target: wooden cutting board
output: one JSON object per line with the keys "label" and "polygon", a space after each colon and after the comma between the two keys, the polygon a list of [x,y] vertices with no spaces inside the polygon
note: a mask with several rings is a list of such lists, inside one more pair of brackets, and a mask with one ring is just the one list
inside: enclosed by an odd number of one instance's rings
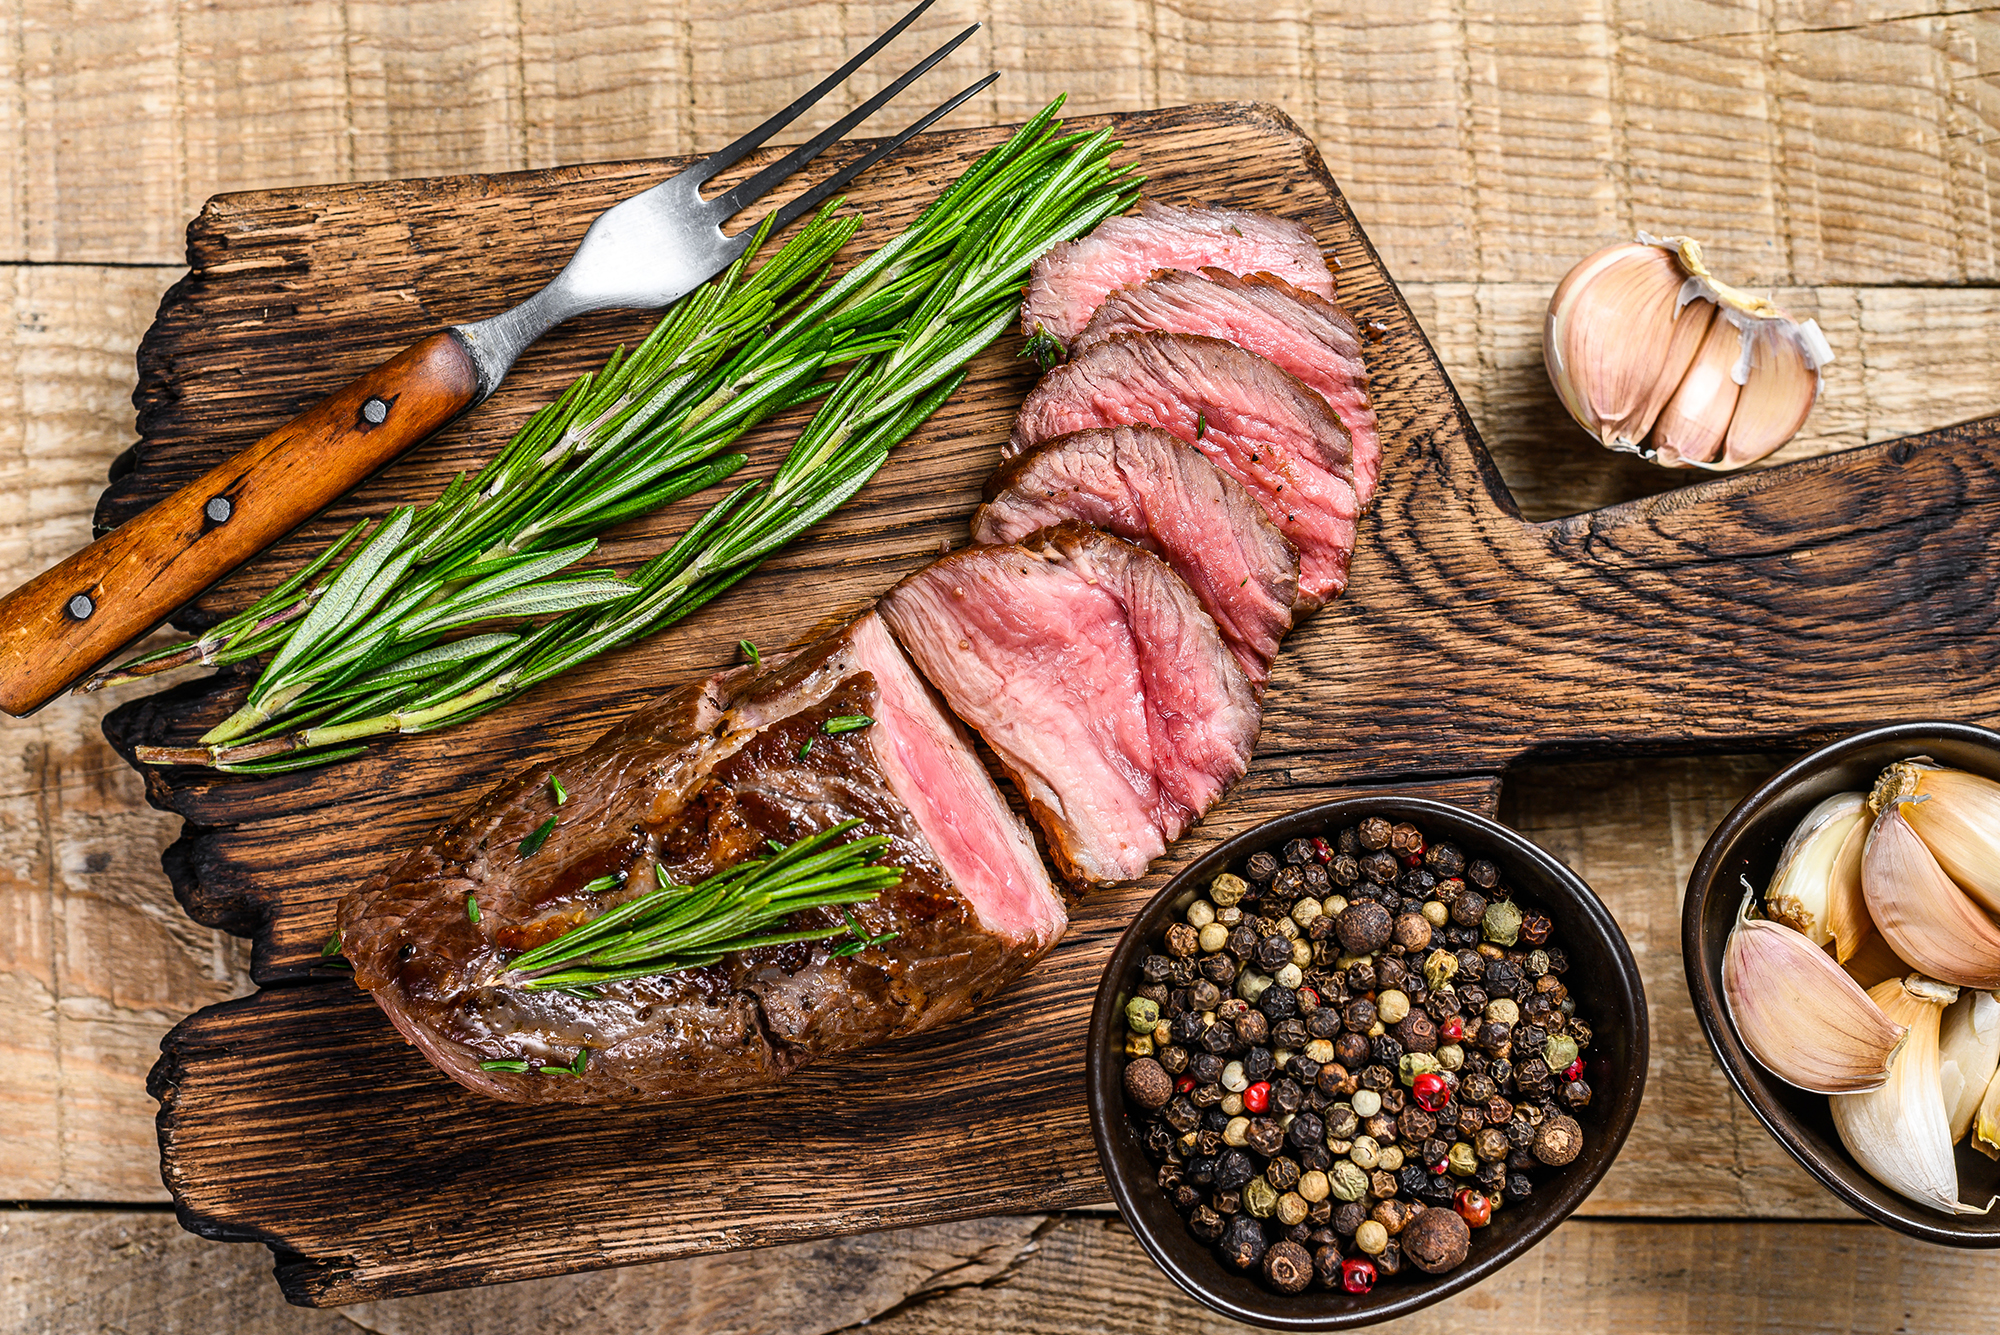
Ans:
{"label": "wooden cutting board", "polygon": [[[963,1025],[807,1070],[769,1096],[626,1110],[520,1109],[471,1096],[433,1071],[346,980],[315,966],[339,896],[505,773],[588,740],[646,696],[730,660],[740,637],[781,648],[854,611],[965,532],[965,522],[1031,377],[1009,336],[854,502],[721,600],[653,641],[597,661],[464,729],[398,740],[342,768],[260,780],[149,770],[150,798],[188,822],[164,863],[189,913],[253,939],[257,995],[200,1012],[170,1033],[154,1075],[165,1178],[187,1227],[210,1237],[268,1243],[289,1298],[325,1305],[919,1222],[1102,1200],[1082,1092],[1084,1017],[1105,958],[1130,912],[1210,840],[1335,792],[1398,784],[1490,810],[1507,766],[1529,755],[1798,744],[1899,717],[1990,720],[2000,703],[1993,629],[2000,571],[1987,551],[2000,509],[2000,420],[1976,422],[1543,524],[1522,521],[1428,344],[1308,140],[1272,107],[1231,103],[1113,117],[1156,196],[1271,210],[1307,222],[1339,265],[1339,296],[1367,328],[1385,445],[1384,484],[1361,533],[1350,591],[1292,638],[1277,665],[1251,776],[1141,884],[1085,896],[1068,937],[1030,976]],[[429,328],[486,315],[548,279],[598,210],[683,165],[655,162],[221,196],[189,228],[190,274],[170,291],[140,351],[140,436],[99,505],[99,526],[113,526]],[[643,315],[578,320],[529,353],[500,394],[186,610],[189,627],[239,608],[353,519],[428,496],[489,455],[536,404],[650,325]],[[925,136],[857,186],[850,199],[869,214],[856,249],[885,241],[1002,129]],[[226,673],[121,708],[106,721],[114,745],[187,742],[235,706],[242,683]],[[686,504],[619,531],[605,554],[622,566],[656,550],[697,511]],[[752,474],[770,471],[802,414],[751,437]],[[862,150],[848,146],[821,159],[826,173]]]}

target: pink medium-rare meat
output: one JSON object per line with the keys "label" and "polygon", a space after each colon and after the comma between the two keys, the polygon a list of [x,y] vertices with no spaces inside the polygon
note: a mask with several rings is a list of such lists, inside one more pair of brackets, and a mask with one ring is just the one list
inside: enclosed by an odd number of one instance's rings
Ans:
{"label": "pink medium-rare meat", "polygon": [[973,515],[973,541],[1001,545],[1070,519],[1085,522],[1160,555],[1193,589],[1256,688],[1268,681],[1270,664],[1291,624],[1300,568],[1294,551],[1246,489],[1197,450],[1155,427],[1124,426],[1075,432],[1038,445],[1002,465],[986,485],[986,503]]}
{"label": "pink medium-rare meat", "polygon": [[1310,613],[1344,587],[1359,511],[1352,479],[1352,443],[1343,425],[1320,396],[1264,358],[1222,340],[1190,335],[1132,333],[1113,335],[1045,375],[1026,398],[1005,451],[1008,457],[1067,432],[1126,424],[1156,426],[1194,446],[1247,489],[1297,551],[1300,563],[1299,612]]}
{"label": "pink medium-rare meat", "polygon": [[[753,676],[744,670],[685,687],[645,707],[583,752],[524,772],[447,824],[397,866],[359,887],[340,908],[341,945],[357,978],[407,1038],[458,1083],[508,1101],[593,1103],[717,1096],[771,1085],[808,1061],[934,1027],[962,1015],[1027,969],[1059,936],[1067,920],[1027,830],[986,774],[966,737],[873,614]],[[850,910],[868,936],[901,935],[848,956],[836,939],[739,951],[706,968],[598,985],[595,996],[525,989],[507,973],[508,961],[630,898],[622,889],[591,895],[585,885],[622,870],[644,885],[652,868],[685,885],[763,850],[857,817],[863,823],[852,837],[886,833],[892,841],[879,860],[902,868],[902,884]],[[483,1069],[494,1060],[564,1067],[589,1048],[582,1075]],[[840,923],[836,910],[815,908],[792,916],[799,929]],[[554,814],[559,823],[538,850],[522,858],[520,842]],[[827,721],[859,714],[874,722],[829,735]],[[569,801],[555,805],[549,777],[561,777]]]}
{"label": "pink medium-rare meat", "polygon": [[1155,270],[1214,267],[1238,274],[1266,271],[1298,287],[1331,299],[1334,294],[1332,274],[1311,232],[1301,224],[1268,214],[1226,209],[1176,207],[1144,200],[1138,214],[1108,218],[1085,237],[1053,247],[1033,264],[1024,295],[1021,326],[1025,335],[1046,334],[1066,346],[1084,327],[1109,291],[1146,280]]}
{"label": "pink medium-rare meat", "polygon": [[1158,273],[1145,282],[1111,292],[1070,346],[1072,357],[1117,334],[1150,330],[1221,338],[1264,357],[1322,395],[1352,438],[1356,500],[1365,511],[1379,474],[1381,451],[1377,418],[1369,397],[1369,376],[1358,331],[1348,314],[1335,302],[1264,273],[1241,277],[1211,266],[1195,274],[1180,269]]}
{"label": "pink medium-rare meat", "polygon": [[1261,716],[1250,681],[1187,585],[1155,556],[1105,533],[1073,521],[1033,535],[1020,544],[968,547],[908,577],[880,601],[880,613],[925,677],[940,690],[954,712],[987,740],[1022,790],[1064,869],[1083,880],[1107,882],[1134,878],[1246,770]]}

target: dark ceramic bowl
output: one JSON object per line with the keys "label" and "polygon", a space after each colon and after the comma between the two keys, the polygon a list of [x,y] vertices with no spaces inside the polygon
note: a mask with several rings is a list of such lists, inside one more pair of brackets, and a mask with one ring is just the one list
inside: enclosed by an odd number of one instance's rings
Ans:
{"label": "dark ceramic bowl", "polygon": [[[1827,1096],[1801,1091],[1768,1072],[1748,1054],[1727,1018],[1719,970],[1727,938],[1742,899],[1744,878],[1761,892],[1774,872],[1780,851],[1797,824],[1814,805],[1837,792],[1870,790],[1879,771],[1894,762],[1926,754],[1940,763],[2000,780],[2000,734],[1970,725],[1936,722],[1891,725],[1862,732],[1810,753],[1777,774],[1737,805],[1711,836],[1692,873],[1683,906],[1682,945],[1686,975],[1697,1015],[1728,1079],[1770,1133],[1814,1176],[1851,1207],[1897,1230],[1930,1242],[1959,1247],[2000,1247],[2000,1208],[1986,1216],[1951,1216],[1901,1197],[1865,1173],[1845,1151],[1832,1124]],[[2000,1191],[2000,1165],[1961,1145],[1957,1152],[1961,1200],[1982,1203]]]}
{"label": "dark ceramic bowl", "polygon": [[[1636,1116],[1646,1075],[1648,1047],[1647,1009],[1636,964],[1616,923],[1592,891],[1556,859],[1514,831],[1457,807],[1420,798],[1349,798],[1312,807],[1252,829],[1220,845],[1176,876],[1135,918],[1113,954],[1096,996],[1089,1036],[1087,1077],[1094,1136],[1103,1169],[1122,1214],[1158,1266],[1191,1295],[1233,1319],[1282,1330],[1327,1331],[1370,1325],[1414,1311],[1473,1285],[1525,1252],[1574,1210],[1609,1168]],[[1475,1232],[1468,1260],[1453,1272],[1431,1277],[1408,1265],[1364,1296],[1316,1289],[1288,1297],[1265,1288],[1260,1277],[1230,1270],[1195,1236],[1159,1188],[1122,1094],[1124,1006],[1139,982],[1139,970],[1173,916],[1203,894],[1214,877],[1250,856],[1300,836],[1327,835],[1370,814],[1418,824],[1430,837],[1452,841],[1472,856],[1494,860],[1521,900],[1549,915],[1556,924],[1554,937],[1572,961],[1565,980],[1597,1035],[1585,1055],[1593,1101],[1575,1115],[1586,1131],[1586,1149],[1573,1163],[1542,1176],[1530,1201],[1501,1211],[1489,1226]]]}

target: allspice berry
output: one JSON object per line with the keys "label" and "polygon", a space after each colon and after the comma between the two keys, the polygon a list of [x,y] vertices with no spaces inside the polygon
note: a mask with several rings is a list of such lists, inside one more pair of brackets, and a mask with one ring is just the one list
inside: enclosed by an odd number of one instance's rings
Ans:
{"label": "allspice berry", "polygon": [[1577,1157],[1583,1146],[1583,1133],[1577,1121],[1565,1114],[1546,1119],[1538,1131],[1532,1146],[1533,1155],[1543,1163],[1553,1166],[1567,1165]]}
{"label": "allspice berry", "polygon": [[1123,1075],[1124,1088],[1128,1097],[1141,1108],[1152,1110],[1164,1107],[1174,1093],[1174,1080],[1155,1058],[1143,1057],[1127,1063]]}
{"label": "allspice berry", "polygon": [[1395,919],[1393,929],[1393,941],[1413,952],[1429,947],[1432,935],[1431,923],[1420,913],[1405,913]]}
{"label": "allspice berry", "polygon": [[1343,948],[1350,954],[1369,954],[1386,946],[1391,939],[1392,921],[1389,911],[1373,900],[1356,900],[1342,911],[1336,922],[1336,931]]}
{"label": "allspice berry", "polygon": [[1289,1294],[1303,1291],[1314,1277],[1313,1259],[1304,1247],[1293,1241],[1282,1241],[1268,1248],[1263,1259],[1263,1273],[1268,1283],[1280,1292]]}
{"label": "allspice berry", "polygon": [[1428,1209],[1407,1224],[1398,1238],[1404,1257],[1425,1273],[1438,1274],[1454,1269],[1466,1259],[1470,1240],[1470,1230],[1464,1219],[1451,1209]]}

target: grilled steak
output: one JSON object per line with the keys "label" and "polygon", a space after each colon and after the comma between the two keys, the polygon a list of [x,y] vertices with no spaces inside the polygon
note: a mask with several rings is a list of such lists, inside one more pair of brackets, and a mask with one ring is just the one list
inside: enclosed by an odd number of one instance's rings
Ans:
{"label": "grilled steak", "polygon": [[1079,878],[1102,882],[1134,878],[1246,769],[1261,717],[1249,680],[1188,587],[1159,559],[1117,538],[1079,523],[1065,523],[1013,545],[968,547],[907,578],[881,601],[880,612],[923,672],[960,716],[987,740],[1024,792],[1059,861]]}
{"label": "grilled steak", "polygon": [[1330,299],[1334,294],[1332,275],[1312,234],[1300,224],[1267,214],[1235,210],[1173,207],[1147,200],[1137,214],[1108,218],[1082,239],[1055,246],[1033,264],[1024,298],[1021,329],[1029,337],[1042,331],[1066,346],[1086,325],[1095,309],[1112,290],[1142,281],[1161,268],[1193,270],[1211,266],[1237,274],[1269,272],[1296,286]]}
{"label": "grilled steak", "polygon": [[1353,442],[1354,484],[1358,502],[1365,510],[1380,470],[1380,448],[1377,419],[1369,397],[1369,380],[1359,334],[1347,313],[1336,303],[1265,273],[1240,277],[1211,266],[1198,275],[1182,270],[1160,272],[1146,282],[1112,291],[1069,347],[1073,356],[1116,334],[1149,330],[1221,338],[1264,357],[1320,394],[1343,422]]}
{"label": "grilled steak", "polygon": [[[441,1069],[467,1087],[512,1101],[593,1103],[715,1095],[771,1084],[806,1062],[954,1020],[1022,972],[1059,937],[1067,921],[1025,826],[1006,805],[959,729],[873,614],[760,675],[737,672],[686,687],[644,708],[579,755],[529,770],[480,801],[390,871],[352,893],[340,909],[341,948],[388,1017]],[[500,985],[507,960],[622,902],[621,891],[593,897],[582,888],[594,878],[656,862],[662,875],[684,885],[751,856],[770,839],[787,842],[853,818],[893,841],[880,859],[903,868],[902,884],[852,911],[868,935],[902,934],[850,957],[831,956],[836,940],[738,952],[707,968],[604,985],[596,998]],[[582,1075],[481,1070],[483,1059],[532,1059],[565,1066],[583,1046],[591,1052]],[[523,859],[520,842],[553,814],[561,819],[540,850]],[[874,725],[826,736],[828,718],[866,713]],[[794,914],[799,928],[839,923],[834,909]],[[559,774],[570,800],[558,809],[547,780]]]}
{"label": "grilled steak", "polygon": [[1270,664],[1291,624],[1299,571],[1297,557],[1254,498],[1197,450],[1157,428],[1124,426],[1072,432],[1029,450],[1004,464],[987,483],[987,500],[971,521],[974,542],[1003,544],[1070,519],[1086,522],[1158,554],[1186,581],[1216,624],[1255,688],[1268,681]]}
{"label": "grilled steak", "polygon": [[1300,555],[1299,610],[1311,612],[1343,587],[1354,544],[1358,506],[1352,480],[1352,447],[1345,429],[1321,397],[1262,357],[1220,340],[1189,335],[1133,333],[1113,335],[1047,374],[1025,399],[1006,451],[1009,456],[1070,431],[1127,424],[1156,426],[1191,444],[1247,488]]}

